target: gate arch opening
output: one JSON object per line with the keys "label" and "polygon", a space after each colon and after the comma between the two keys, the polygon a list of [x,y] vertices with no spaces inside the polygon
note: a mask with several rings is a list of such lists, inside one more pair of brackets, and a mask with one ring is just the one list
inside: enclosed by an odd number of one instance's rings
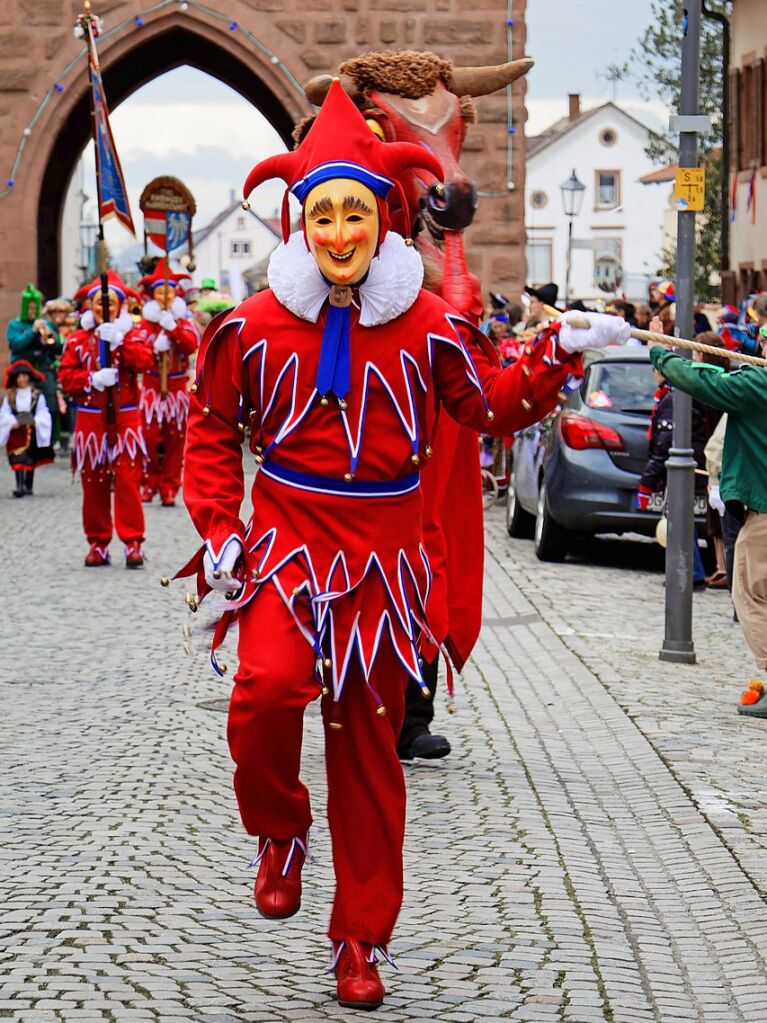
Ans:
{"label": "gate arch opening", "polygon": [[[255,55],[252,66],[218,43],[215,38],[184,26],[171,24],[123,51],[108,67],[102,55],[103,72],[108,102],[112,110],[143,85],[177,67],[188,65],[212,76],[239,93],[262,113],[289,148],[296,114],[305,105],[298,95],[292,112],[258,74]],[[45,295],[58,294],[60,278],[59,235],[65,196],[81,152],[91,137],[89,97],[86,87],[61,123],[50,151],[41,184],[37,216],[37,246],[39,285]]]}

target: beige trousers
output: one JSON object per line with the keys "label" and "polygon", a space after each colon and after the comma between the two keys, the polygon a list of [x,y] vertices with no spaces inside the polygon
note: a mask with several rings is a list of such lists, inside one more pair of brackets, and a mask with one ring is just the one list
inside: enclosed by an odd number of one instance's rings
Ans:
{"label": "beige trousers", "polygon": [[732,597],[745,638],[756,659],[759,669],[767,673],[767,514],[750,511],[736,542],[734,560]]}

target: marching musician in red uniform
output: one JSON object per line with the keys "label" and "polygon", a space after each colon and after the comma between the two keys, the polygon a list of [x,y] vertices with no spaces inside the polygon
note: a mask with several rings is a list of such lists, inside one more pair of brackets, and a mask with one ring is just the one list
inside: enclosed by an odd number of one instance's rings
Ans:
{"label": "marching musician in red uniform", "polygon": [[[379,141],[336,81],[309,132],[295,151],[268,159],[250,172],[244,195],[264,181],[280,176],[302,204],[302,230],[288,237],[287,202],[282,206],[285,241],[271,256],[268,288],[210,322],[203,341],[189,415],[185,501],[204,544],[180,575],[197,572],[199,593],[219,590],[231,599],[214,638],[214,652],[233,616],[239,616],[239,663],[230,705],[228,739],[235,766],[234,786],[244,827],[258,839],[255,905],[265,917],[289,917],[300,908],[302,871],[312,817],[309,794],[299,778],[304,708],[321,696],[326,742],[329,823],[337,885],[330,925],[339,1002],[347,1007],[376,1008],[385,994],[375,963],[386,953],[402,899],[405,784],[396,749],[409,677],[422,686],[421,647],[440,643],[425,616],[431,575],[423,544],[420,466],[430,457],[440,409],[477,431],[506,435],[537,420],[553,408],[567,376],[580,371],[579,349],[600,341],[569,327],[528,348],[517,363],[502,371],[490,343],[437,296],[422,289],[423,265],[413,245],[390,230],[387,197],[402,169],[413,165],[443,176],[437,158],[419,146]],[[242,442],[249,421],[251,449],[258,467],[253,490],[253,511],[247,526],[239,518],[243,495]]]}
{"label": "marching musician in red uniform", "polygon": [[139,281],[148,297],[143,307],[141,329],[155,356],[155,365],[150,372],[144,374],[141,401],[141,411],[144,422],[144,434],[148,455],[142,480],[141,500],[149,504],[158,490],[162,506],[173,506],[181,485],[184,448],[189,401],[188,389],[190,358],[198,348],[199,337],[184,300],[181,280],[190,279],[188,274],[173,272],[161,258],[152,274]]}
{"label": "marching musician in red uniform", "polygon": [[139,489],[142,465],[146,452],[139,412],[140,395],[137,374],[151,370],[154,366],[154,353],[134,326],[130,315],[122,310],[126,295],[126,286],[115,272],[110,270],[108,276],[109,321],[104,322],[100,279],[95,279],[86,291],[92,307],[83,314],[79,328],[69,336],[59,366],[59,382],[62,389],[76,400],[76,417],[72,451],[73,471],[80,471],[83,489],[83,525],[90,547],[84,563],[89,567],[109,565],[109,548],[113,534],[112,483],[114,479],[114,528],[125,545],[126,568],[140,568],[143,564],[144,518]]}

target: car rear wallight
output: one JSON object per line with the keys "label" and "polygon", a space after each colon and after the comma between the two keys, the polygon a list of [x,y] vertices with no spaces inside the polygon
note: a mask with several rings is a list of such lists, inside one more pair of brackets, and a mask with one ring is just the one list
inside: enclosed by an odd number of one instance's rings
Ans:
{"label": "car rear wallight", "polygon": [[563,440],[570,447],[577,450],[599,448],[611,451],[625,451],[625,445],[622,436],[612,428],[579,414],[571,412],[564,412],[560,419],[560,428]]}

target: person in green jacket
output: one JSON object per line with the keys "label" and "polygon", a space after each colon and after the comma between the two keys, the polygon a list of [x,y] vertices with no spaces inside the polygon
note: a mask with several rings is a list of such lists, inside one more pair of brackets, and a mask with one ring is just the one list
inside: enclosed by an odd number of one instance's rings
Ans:
{"label": "person in green jacket", "polygon": [[9,322],[6,334],[12,362],[23,358],[45,377],[40,386],[54,424],[53,440],[58,440],[60,418],[56,394],[57,366],[63,347],[63,339],[56,325],[42,316],[43,294],[32,284],[28,284],[21,294],[21,307],[19,317]]}
{"label": "person in green jacket", "polygon": [[[745,364],[734,372],[724,373],[717,367],[695,362],[672,353],[659,343],[650,343],[650,357],[654,367],[676,388],[707,404],[728,413],[719,489],[725,507],[744,522],[736,543],[732,597],[745,637],[761,672],[767,673],[767,368]],[[767,717],[767,691],[763,682],[755,678],[744,695],[738,712],[749,716]],[[767,337],[762,338],[762,351],[767,357]]]}

